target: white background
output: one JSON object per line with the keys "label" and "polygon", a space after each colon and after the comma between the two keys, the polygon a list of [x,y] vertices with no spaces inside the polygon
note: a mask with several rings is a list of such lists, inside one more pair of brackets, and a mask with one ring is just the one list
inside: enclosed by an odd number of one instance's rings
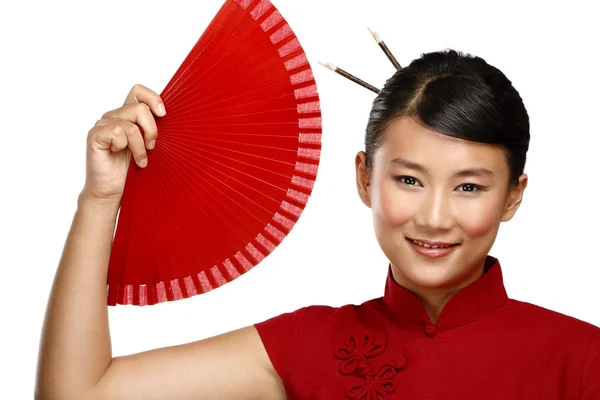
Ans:
{"label": "white background", "polygon": [[[367,25],[377,29],[403,66],[424,52],[453,48],[480,56],[506,74],[523,97],[531,119],[531,144],[526,169],[530,179],[523,204],[513,220],[503,225],[490,255],[500,258],[509,297],[541,305],[600,326],[600,262],[597,256],[600,224],[598,181],[600,134],[597,121],[600,94],[598,43],[600,31],[592,1],[562,2],[401,1],[273,0],[295,31],[312,63],[321,95],[324,126],[322,161],[313,195],[300,221],[276,251],[251,272],[217,290],[190,299],[148,307],[121,306],[109,309],[114,356],[198,340],[311,304],[343,305],[382,296],[388,263],[373,237],[370,211],[361,203],[355,191],[353,159],[362,146],[364,129],[374,94],[319,66],[317,60],[330,61],[379,87],[395,71],[367,30]],[[182,1],[108,1],[98,2],[37,1],[3,2],[0,8],[0,205],[0,267],[3,275],[1,297],[0,385],[3,398],[24,399],[32,396],[39,339],[47,298],[85,176],[85,139],[88,131],[104,112],[120,106],[131,86],[140,82],[159,93],[220,7],[222,0]]]}

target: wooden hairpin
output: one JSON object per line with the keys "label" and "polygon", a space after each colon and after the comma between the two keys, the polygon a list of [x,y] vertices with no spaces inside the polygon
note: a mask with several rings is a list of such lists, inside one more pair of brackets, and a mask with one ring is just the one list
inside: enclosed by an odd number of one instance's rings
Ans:
{"label": "wooden hairpin", "polygon": [[380,47],[384,52],[388,58],[392,63],[396,69],[400,69],[401,67],[399,63],[393,55],[385,43],[382,39],[380,35],[369,28],[368,28],[373,37],[377,42]]}
{"label": "wooden hairpin", "polygon": [[380,90],[377,88],[360,79],[344,70],[336,66],[331,63],[324,63],[319,61],[319,63],[327,68],[360,85],[378,94]]}
{"label": "wooden hairpin", "polygon": [[[319,61],[319,63],[327,68],[356,83],[376,93],[380,93],[380,90],[372,85],[369,84],[363,80],[334,65],[331,63],[324,63]],[[396,69],[402,68],[387,46],[379,34],[368,28],[371,33],[373,37],[377,42],[388,58],[392,63]]]}

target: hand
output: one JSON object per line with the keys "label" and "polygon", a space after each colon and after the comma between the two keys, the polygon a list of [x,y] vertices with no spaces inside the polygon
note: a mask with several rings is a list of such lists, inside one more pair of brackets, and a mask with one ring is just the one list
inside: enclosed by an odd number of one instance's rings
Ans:
{"label": "hand", "polygon": [[132,153],[138,168],[146,168],[148,161],[146,149],[150,150],[154,148],[158,133],[154,115],[161,117],[166,114],[162,100],[158,94],[141,85],[135,85],[131,90],[122,107],[105,113],[102,117],[88,133],[87,142],[86,165],[86,180],[81,196],[105,203],[120,204],[123,192]]}

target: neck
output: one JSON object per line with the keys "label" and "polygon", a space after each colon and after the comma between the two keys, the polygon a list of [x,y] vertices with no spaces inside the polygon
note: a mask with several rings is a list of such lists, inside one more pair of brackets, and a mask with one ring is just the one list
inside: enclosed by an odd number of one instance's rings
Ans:
{"label": "neck", "polygon": [[412,282],[404,276],[401,271],[392,264],[392,274],[394,279],[397,283],[413,293],[419,300],[423,306],[431,322],[437,324],[440,315],[444,307],[451,297],[465,287],[469,285],[481,277],[484,272],[485,259],[479,266],[457,284],[449,287],[438,287],[434,288],[422,287]]}

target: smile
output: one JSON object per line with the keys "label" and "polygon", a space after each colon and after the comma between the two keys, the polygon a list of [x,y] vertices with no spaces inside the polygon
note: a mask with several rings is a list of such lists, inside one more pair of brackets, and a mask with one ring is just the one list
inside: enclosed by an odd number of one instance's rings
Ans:
{"label": "smile", "polygon": [[412,239],[408,239],[410,240],[414,243],[420,246],[427,248],[434,248],[432,249],[441,248],[448,248],[452,246],[456,246],[456,244],[444,245],[445,246],[439,245],[431,245],[417,241]]}
{"label": "smile", "polygon": [[439,243],[435,244],[431,244],[425,243],[412,239],[406,238],[412,249],[419,254],[428,258],[441,258],[446,256],[452,253],[460,244]]}

